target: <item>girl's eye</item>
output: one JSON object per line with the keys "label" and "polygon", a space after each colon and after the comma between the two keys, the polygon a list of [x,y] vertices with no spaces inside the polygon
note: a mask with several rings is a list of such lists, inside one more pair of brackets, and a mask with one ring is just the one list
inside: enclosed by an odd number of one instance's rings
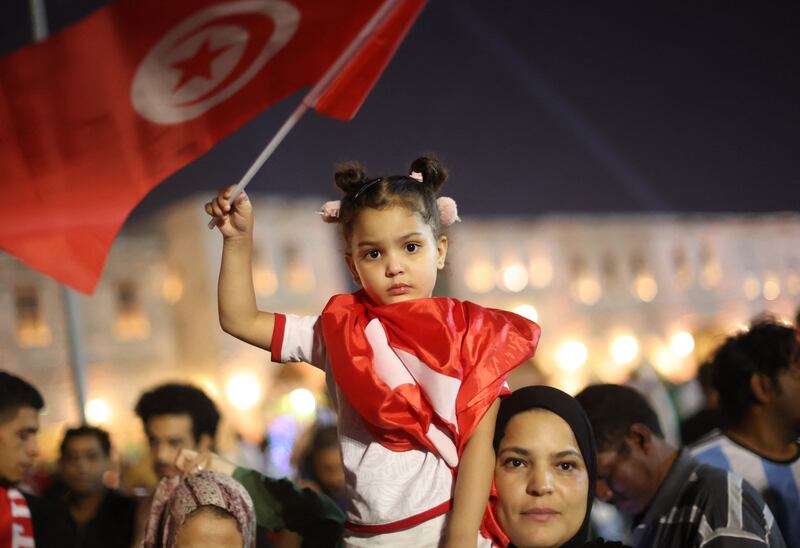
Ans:
{"label": "girl's eye", "polygon": [[524,465],[524,463],[521,459],[515,458],[512,457],[505,460],[504,465],[508,467],[514,468],[518,468]]}
{"label": "girl's eye", "polygon": [[377,250],[370,250],[365,253],[365,257],[372,259],[378,259],[380,256],[380,252]]}
{"label": "girl's eye", "polygon": [[405,246],[406,251],[410,253],[412,253],[416,252],[419,248],[419,244],[415,243],[407,243]]}

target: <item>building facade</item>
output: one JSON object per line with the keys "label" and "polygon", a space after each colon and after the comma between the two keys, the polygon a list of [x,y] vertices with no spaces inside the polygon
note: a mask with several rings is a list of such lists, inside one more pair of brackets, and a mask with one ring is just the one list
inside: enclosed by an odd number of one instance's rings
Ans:
{"label": "building facade", "polygon": [[[644,367],[677,384],[692,378],[698,361],[724,334],[765,310],[792,319],[800,297],[800,214],[764,216],[702,215],[549,216],[533,219],[472,219],[451,227],[448,261],[436,293],[515,311],[537,320],[544,330],[535,362],[521,366],[512,376],[512,386],[546,381],[573,392],[594,379],[619,383]],[[125,227],[115,243],[94,296],[79,296],[80,330],[87,357],[86,377],[89,421],[107,425],[122,448],[141,447],[141,428],[131,411],[140,393],[157,383],[177,379],[204,386],[225,411],[228,430],[256,440],[276,416],[287,412],[287,394],[300,386],[322,395],[323,376],[308,366],[270,364],[268,354],[222,333],[217,318],[216,285],[222,246],[218,231],[208,231],[202,205],[209,196],[198,196],[170,207],[149,219]],[[343,250],[336,228],[318,221],[314,212],[323,200],[279,198],[255,195],[254,281],[259,308],[299,314],[319,313],[331,295],[354,289],[342,257]],[[0,364],[37,384],[47,400],[43,446],[51,455],[63,428],[78,422],[61,286],[5,255],[0,257]]]}

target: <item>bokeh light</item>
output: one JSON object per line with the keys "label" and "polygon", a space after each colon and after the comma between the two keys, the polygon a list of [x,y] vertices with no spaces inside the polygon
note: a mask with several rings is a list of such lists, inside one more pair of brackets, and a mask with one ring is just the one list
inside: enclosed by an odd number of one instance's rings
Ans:
{"label": "bokeh light", "polygon": [[233,375],[228,381],[226,387],[226,395],[231,405],[240,410],[248,410],[255,406],[259,401],[261,397],[260,381],[256,375],[247,372],[243,372]]}
{"label": "bokeh light", "polygon": [[304,388],[299,388],[290,392],[289,397],[289,403],[293,413],[301,417],[306,417],[312,415],[316,409],[316,400],[313,394],[308,390]]}
{"label": "bokeh light", "polygon": [[524,304],[514,308],[512,311],[532,321],[537,322],[539,317],[538,312],[534,306],[529,304]]}
{"label": "bokeh light", "polygon": [[112,413],[110,406],[104,399],[98,398],[88,400],[85,409],[87,421],[92,424],[99,425],[105,424],[110,420]]}
{"label": "bokeh light", "polygon": [[695,343],[693,336],[689,333],[685,331],[680,331],[673,334],[669,342],[669,351],[674,355],[680,358],[688,356],[694,351]]}
{"label": "bokeh light", "polygon": [[612,340],[610,347],[610,352],[613,360],[616,364],[623,365],[631,363],[637,356],[639,352],[639,345],[637,339],[631,335],[619,335]]}
{"label": "bokeh light", "polygon": [[703,287],[707,289],[712,289],[718,286],[722,276],[722,271],[720,265],[715,261],[708,261],[704,266],[702,270],[700,280]]}
{"label": "bokeh light", "polygon": [[465,273],[464,280],[467,287],[470,291],[477,293],[486,293],[490,291],[495,287],[494,276],[494,269],[491,263],[486,260],[476,260],[470,264]]}
{"label": "bokeh light", "polygon": [[636,275],[634,282],[634,294],[642,301],[648,303],[654,300],[658,292],[658,286],[656,281],[652,276],[645,274]]}
{"label": "bokeh light", "polygon": [[745,277],[743,287],[743,291],[746,298],[751,301],[757,299],[761,292],[761,285],[757,277],[753,273],[748,273]]}
{"label": "bokeh light", "polygon": [[598,281],[594,277],[588,276],[582,276],[577,279],[575,289],[578,300],[585,305],[593,305],[598,301],[602,293],[601,287]]}
{"label": "bokeh light", "polygon": [[262,265],[255,267],[253,274],[253,283],[257,295],[264,297],[268,297],[274,294],[278,288],[278,278],[273,269]]}
{"label": "bokeh light", "polygon": [[502,274],[502,287],[512,292],[520,292],[528,285],[528,271],[520,264],[511,264],[503,269]]}
{"label": "bokeh light", "polygon": [[528,270],[530,284],[535,288],[541,289],[549,285],[553,278],[553,268],[551,262],[547,259],[541,256],[537,256],[530,259]]}
{"label": "bokeh light", "polygon": [[176,304],[182,298],[184,287],[180,276],[174,273],[170,273],[165,278],[162,284],[162,296],[167,303]]}
{"label": "bokeh light", "polygon": [[764,298],[769,301],[773,301],[777,299],[780,295],[781,290],[779,278],[773,274],[767,274],[764,280],[762,293]]}
{"label": "bokeh light", "polygon": [[569,340],[562,343],[558,348],[555,355],[556,361],[561,369],[569,371],[573,371],[581,368],[587,362],[588,352],[586,346],[581,342],[577,340]]}

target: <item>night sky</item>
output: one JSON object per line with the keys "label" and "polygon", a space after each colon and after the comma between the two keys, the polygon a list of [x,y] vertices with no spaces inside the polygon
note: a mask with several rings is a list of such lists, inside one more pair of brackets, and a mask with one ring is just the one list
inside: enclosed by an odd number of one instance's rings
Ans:
{"label": "night sky", "polygon": [[[796,210],[800,201],[800,7],[790,2],[564,2],[431,0],[354,121],[343,123],[311,113],[302,120],[251,185],[250,191],[339,197],[332,181],[333,165],[341,160],[360,159],[372,174],[399,174],[420,152],[435,152],[450,166],[451,178],[444,191],[457,199],[463,215],[535,215],[558,212],[759,212]],[[235,182],[301,98],[302,92],[283,101],[155,189],[134,213],[138,218],[175,199]],[[5,16],[0,24],[0,49],[7,51],[27,41],[27,0],[4,2]],[[103,2],[50,1],[51,26],[55,29]]]}

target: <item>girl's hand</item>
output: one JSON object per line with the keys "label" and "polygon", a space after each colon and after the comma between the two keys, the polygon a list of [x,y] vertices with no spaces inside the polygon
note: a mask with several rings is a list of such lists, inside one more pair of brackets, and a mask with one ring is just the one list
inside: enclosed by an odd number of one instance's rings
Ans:
{"label": "girl's hand", "polygon": [[225,240],[252,237],[253,219],[252,206],[245,192],[240,193],[232,207],[228,203],[235,185],[231,185],[220,192],[212,201],[205,204],[205,212],[219,220],[217,225]]}

